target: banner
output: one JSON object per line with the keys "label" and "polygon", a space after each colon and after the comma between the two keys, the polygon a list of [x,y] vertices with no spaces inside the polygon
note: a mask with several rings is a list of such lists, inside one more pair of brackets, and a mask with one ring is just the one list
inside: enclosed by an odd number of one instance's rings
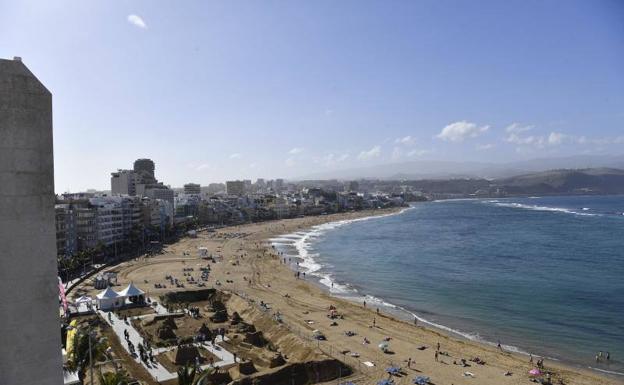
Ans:
{"label": "banner", "polygon": [[61,302],[63,306],[64,311],[67,312],[68,310],[68,305],[65,292],[65,288],[62,281],[60,277],[58,277],[59,295]]}

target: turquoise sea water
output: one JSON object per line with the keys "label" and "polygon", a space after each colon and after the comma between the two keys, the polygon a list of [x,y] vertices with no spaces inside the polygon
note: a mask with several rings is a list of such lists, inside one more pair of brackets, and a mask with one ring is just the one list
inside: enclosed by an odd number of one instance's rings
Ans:
{"label": "turquoise sea water", "polygon": [[[624,196],[556,197],[442,201],[416,204],[401,214],[318,226],[309,231],[285,235],[274,240],[275,245],[290,256],[308,276],[315,276],[335,294],[359,300],[366,298],[369,304],[408,317],[416,316],[422,320],[469,338],[491,343],[499,341],[508,348],[566,361],[581,366],[609,372],[624,373]],[[596,363],[594,357],[598,351],[610,351],[611,361]]]}

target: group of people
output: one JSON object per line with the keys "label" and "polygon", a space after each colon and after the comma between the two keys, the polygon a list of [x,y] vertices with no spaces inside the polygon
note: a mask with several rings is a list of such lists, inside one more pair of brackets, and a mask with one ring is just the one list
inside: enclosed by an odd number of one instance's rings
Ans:
{"label": "group of people", "polygon": [[[143,343],[138,343],[139,356],[143,362],[147,363],[151,363],[155,362],[154,359],[152,350],[150,345],[148,341],[144,340]],[[124,337],[128,345],[128,349],[132,355],[136,354],[135,346],[130,339],[129,333],[127,329],[124,329]]]}

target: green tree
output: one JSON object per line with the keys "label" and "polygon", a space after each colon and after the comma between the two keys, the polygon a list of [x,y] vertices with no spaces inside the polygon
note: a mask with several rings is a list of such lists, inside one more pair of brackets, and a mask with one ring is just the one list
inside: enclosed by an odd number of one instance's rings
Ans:
{"label": "green tree", "polygon": [[[91,365],[90,359],[93,358],[93,365],[97,361],[105,357],[105,353],[107,346],[105,339],[101,338],[97,338],[93,336],[89,336],[88,331],[81,329],[74,335],[74,346],[72,354],[68,357],[67,366],[69,370],[77,372],[80,382],[83,382],[86,369]],[[89,352],[89,346],[91,346],[91,355]],[[89,338],[91,338],[90,344],[89,342]]]}
{"label": "green tree", "polygon": [[100,370],[98,378],[100,385],[127,385],[130,380],[124,371],[110,372],[102,373]]}

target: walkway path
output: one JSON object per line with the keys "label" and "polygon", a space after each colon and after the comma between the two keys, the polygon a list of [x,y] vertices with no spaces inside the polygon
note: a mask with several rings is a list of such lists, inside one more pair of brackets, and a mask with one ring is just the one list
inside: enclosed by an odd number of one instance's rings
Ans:
{"label": "walkway path", "polygon": [[[99,310],[100,316],[110,325],[117,336],[123,348],[131,355],[128,344],[125,340],[124,331],[127,330],[130,340],[137,350],[139,343],[143,344],[144,340],[130,322],[126,323],[111,312],[110,313]],[[215,345],[209,342],[205,343],[197,343],[195,346],[205,349],[220,359],[213,364],[222,367],[234,364],[234,358],[232,354],[220,346],[216,345],[217,342],[225,341],[219,336],[215,341]],[[148,373],[157,381],[166,381],[172,379],[177,378],[177,373],[170,373],[167,369],[157,362],[148,364],[142,361],[136,354],[133,359],[145,368]],[[174,349],[176,347],[166,347],[151,350],[154,356]],[[211,365],[203,365],[201,369],[208,369]],[[111,318],[109,320],[109,313]]]}

